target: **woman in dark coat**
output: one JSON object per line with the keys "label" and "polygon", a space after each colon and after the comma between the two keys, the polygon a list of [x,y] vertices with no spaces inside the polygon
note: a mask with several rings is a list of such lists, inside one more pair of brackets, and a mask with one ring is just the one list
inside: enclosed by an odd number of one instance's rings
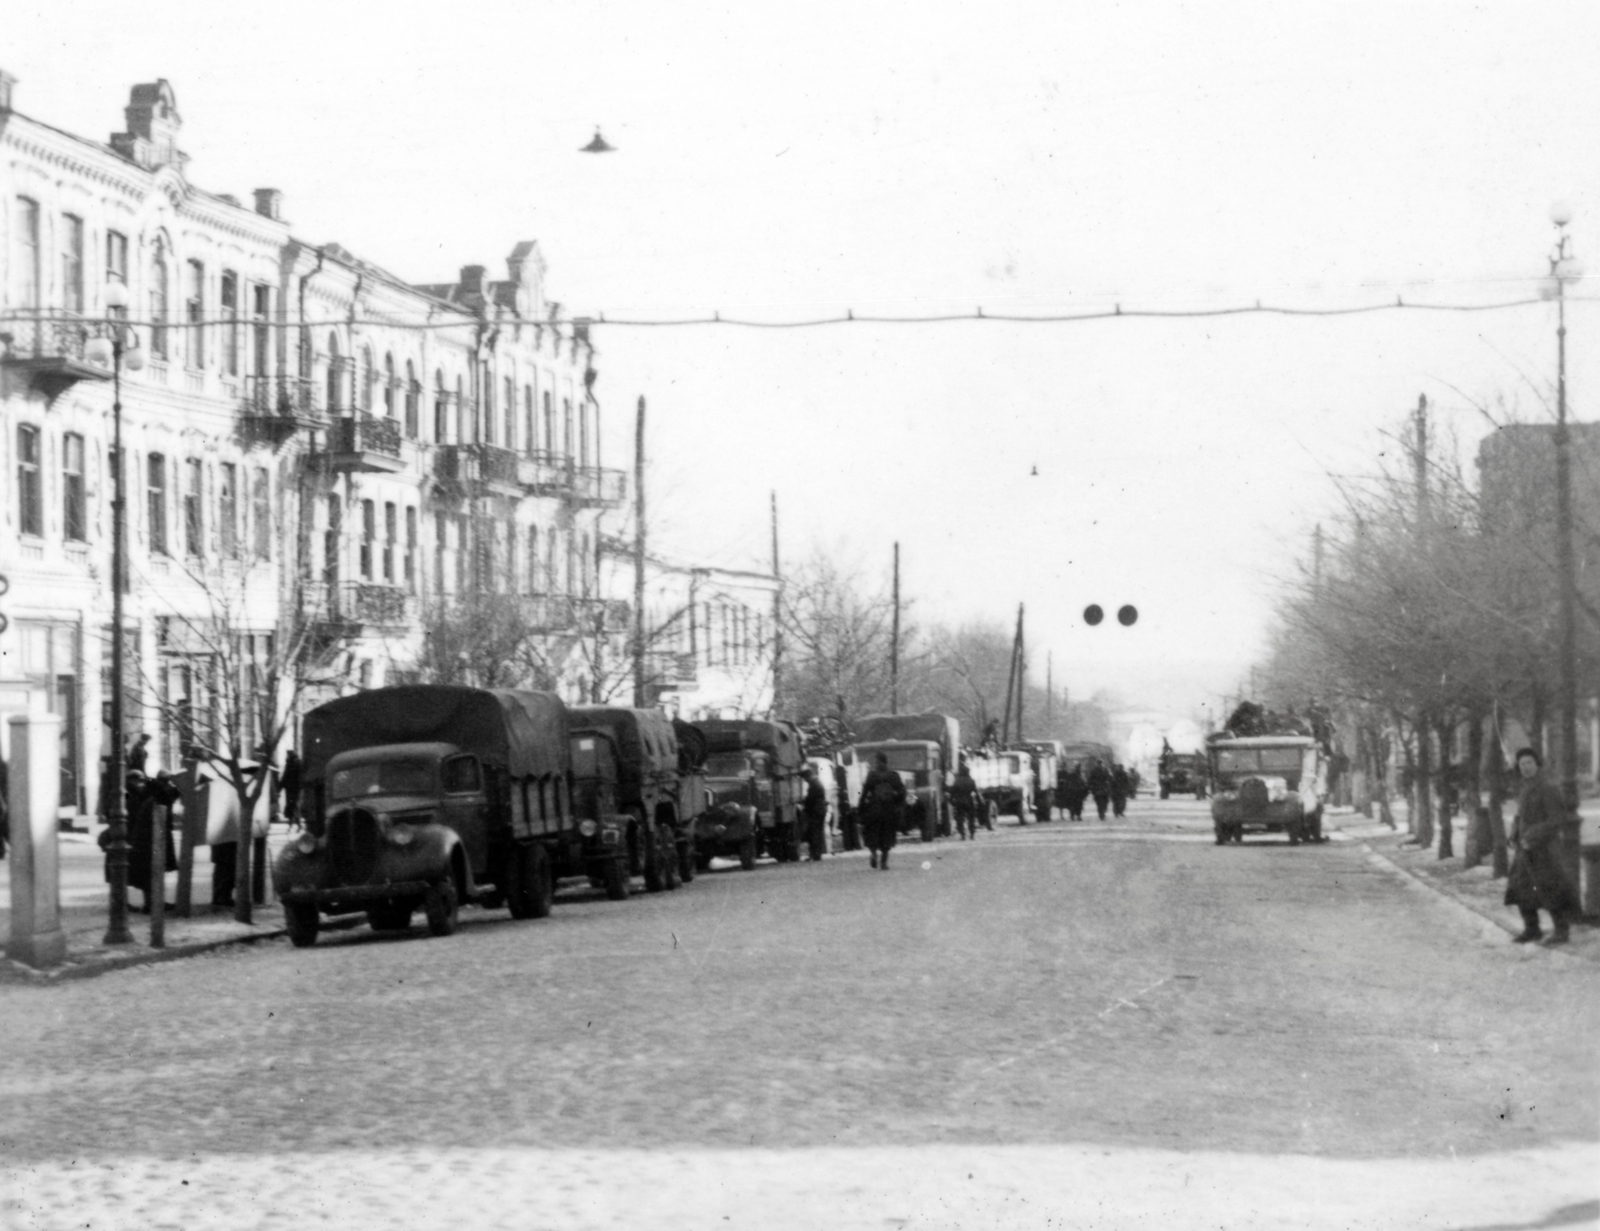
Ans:
{"label": "woman in dark coat", "polygon": [[1104,763],[1097,759],[1093,763],[1087,775],[1087,783],[1090,794],[1093,796],[1099,819],[1104,821],[1110,798],[1112,783],[1111,775]]}
{"label": "woman in dark coat", "polygon": [[887,755],[879,752],[876,762],[863,784],[859,805],[863,823],[864,838],[871,852],[871,867],[887,870],[890,851],[896,843],[901,814],[906,802],[906,788],[899,774],[888,767]]}
{"label": "woman in dark coat", "polygon": [[1081,768],[1077,763],[1058,778],[1058,795],[1062,799],[1072,821],[1082,822],[1084,804],[1090,792]]}
{"label": "woman in dark coat", "polygon": [[1561,860],[1561,846],[1575,831],[1576,819],[1568,808],[1560,788],[1543,777],[1541,758],[1531,747],[1518,751],[1515,761],[1523,783],[1511,838],[1514,855],[1504,902],[1519,909],[1525,930],[1513,939],[1520,944],[1542,939],[1539,912],[1541,908],[1551,914],[1552,934],[1544,943],[1551,945],[1568,943],[1570,922],[1581,915],[1580,903]]}
{"label": "woman in dark coat", "polygon": [[1111,772],[1110,797],[1115,817],[1120,817],[1124,815],[1127,801],[1132,792],[1132,786],[1127,770],[1118,762]]}
{"label": "woman in dark coat", "polygon": [[[127,799],[128,888],[140,890],[145,896],[144,912],[148,913],[152,903],[150,892],[153,847],[156,836],[154,829],[154,810],[158,805],[168,809],[180,798],[180,793],[164,774],[152,780],[135,771],[128,775]],[[164,872],[177,871],[178,863],[168,811],[168,822],[164,827]],[[106,879],[110,880],[108,851]]]}

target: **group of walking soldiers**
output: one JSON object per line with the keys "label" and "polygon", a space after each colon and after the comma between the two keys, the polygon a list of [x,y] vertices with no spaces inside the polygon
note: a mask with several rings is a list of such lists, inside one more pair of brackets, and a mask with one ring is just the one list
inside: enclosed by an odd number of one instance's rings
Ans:
{"label": "group of walking soldiers", "polygon": [[1087,773],[1081,764],[1074,764],[1059,776],[1057,794],[1072,821],[1082,821],[1086,802],[1092,797],[1099,819],[1104,820],[1109,806],[1115,818],[1125,815],[1126,803],[1134,794],[1133,780],[1127,770],[1119,763],[1108,768],[1102,760],[1093,757],[1088,763]]}

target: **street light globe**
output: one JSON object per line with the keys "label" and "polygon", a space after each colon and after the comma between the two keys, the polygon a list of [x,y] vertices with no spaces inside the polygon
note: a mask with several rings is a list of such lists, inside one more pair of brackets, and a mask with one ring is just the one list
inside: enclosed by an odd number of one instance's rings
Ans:
{"label": "street light globe", "polygon": [[143,352],[136,346],[124,347],[122,362],[125,368],[131,372],[137,372],[143,370],[145,363]]}
{"label": "street light globe", "polygon": [[114,360],[112,343],[108,338],[91,338],[85,343],[84,356],[87,361],[102,367],[111,367]]}
{"label": "street light globe", "polygon": [[1570,203],[1558,200],[1551,205],[1550,212],[1551,221],[1558,227],[1565,227],[1572,221],[1573,211]]}
{"label": "street light globe", "polygon": [[129,301],[126,286],[120,282],[109,282],[105,289],[105,302],[107,307],[111,309],[122,309],[127,307]]}

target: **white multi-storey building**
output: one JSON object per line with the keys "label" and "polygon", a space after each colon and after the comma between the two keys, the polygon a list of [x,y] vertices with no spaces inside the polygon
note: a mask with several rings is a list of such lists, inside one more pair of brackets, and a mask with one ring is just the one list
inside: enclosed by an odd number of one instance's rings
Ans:
{"label": "white multi-storey building", "polygon": [[[216,638],[270,638],[310,621],[332,647],[337,686],[377,685],[416,661],[433,614],[466,596],[502,591],[557,648],[550,683],[577,698],[588,686],[572,647],[594,601],[599,514],[624,503],[625,474],[602,468],[590,339],[543,297],[544,261],[533,243],[517,244],[502,282],[469,265],[455,284],[414,286],[333,244],[313,245],[293,237],[276,190],[256,189],[251,207],[188,182],[174,91],[163,81],[133,88],[124,131],[105,144],[68,134],[16,111],[13,80],[0,72],[0,467],[0,570],[10,585],[0,604],[0,711],[51,710],[63,716],[62,813],[91,811],[98,760],[107,750],[113,449],[113,373],[87,359],[89,341],[117,326],[144,364],[122,363],[120,379],[129,581],[125,595],[126,729],[155,735],[154,760],[173,765],[187,736],[185,715],[215,704]],[[125,287],[127,309],[108,307],[108,285]]]}

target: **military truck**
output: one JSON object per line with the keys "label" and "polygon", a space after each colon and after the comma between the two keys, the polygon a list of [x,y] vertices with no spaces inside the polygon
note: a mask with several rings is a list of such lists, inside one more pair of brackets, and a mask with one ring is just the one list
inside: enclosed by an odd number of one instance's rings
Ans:
{"label": "military truck", "polygon": [[1247,737],[1215,735],[1207,737],[1207,755],[1213,791],[1212,812],[1216,844],[1240,843],[1245,832],[1284,832],[1292,845],[1323,841],[1322,812],[1327,791],[1326,768],[1316,741],[1309,735],[1262,735]]}
{"label": "military truck", "polygon": [[704,796],[696,775],[681,773],[682,756],[674,721],[660,710],[599,706],[573,706],[569,709],[573,730],[602,730],[609,734],[619,757],[617,791],[619,808],[629,819],[627,835],[631,872],[642,874],[647,891],[673,890],[694,877],[693,823],[704,809]]}
{"label": "military truck", "polygon": [[1162,753],[1158,765],[1159,797],[1166,800],[1170,795],[1192,793],[1197,800],[1205,798],[1207,793],[1207,759],[1204,753],[1194,754],[1179,753],[1168,750]]}
{"label": "military truck", "polygon": [[1031,755],[1027,750],[1012,749],[981,753],[968,752],[965,760],[987,810],[986,823],[990,829],[1001,814],[1016,815],[1020,824],[1027,824],[1034,816],[1034,778]]}
{"label": "military truck", "polygon": [[[941,746],[932,740],[890,739],[857,743],[845,752],[847,773],[853,768],[863,783],[881,754],[887,759],[888,767],[901,777],[906,787],[906,806],[902,809],[898,831],[903,834],[916,831],[924,842],[934,842],[949,811],[945,766]],[[860,787],[858,783],[856,790],[858,804]]]}
{"label": "military truck", "polygon": [[456,929],[460,903],[509,904],[513,918],[541,918],[551,911],[556,878],[585,875],[614,898],[628,895],[626,819],[616,808],[617,756],[608,734],[573,735],[565,705],[552,693],[418,685],[364,691],[320,705],[303,719],[302,813],[307,830],[279,854],[272,873],[293,944],[303,947],[316,943],[321,915],[364,911],[375,930],[405,930],[417,908],[424,911],[432,935],[448,935]]}
{"label": "military truck", "polygon": [[800,859],[800,806],[805,786],[799,772],[805,756],[798,728],[785,720],[709,719],[694,724],[706,738],[705,785],[711,804],[696,830],[695,852],[702,870],[714,856],[736,856],[745,870],[753,868],[758,855],[765,852],[782,863]]}
{"label": "military truck", "polygon": [[[953,831],[949,794],[961,753],[960,725],[958,718],[935,711],[926,711],[919,714],[880,714],[863,716],[854,723],[854,743],[858,745],[888,740],[935,742],[939,746],[942,780],[938,793],[938,815],[934,818],[937,833],[948,837]],[[871,765],[870,761],[861,762],[860,779],[864,778]],[[855,784],[858,799],[859,781]]]}

